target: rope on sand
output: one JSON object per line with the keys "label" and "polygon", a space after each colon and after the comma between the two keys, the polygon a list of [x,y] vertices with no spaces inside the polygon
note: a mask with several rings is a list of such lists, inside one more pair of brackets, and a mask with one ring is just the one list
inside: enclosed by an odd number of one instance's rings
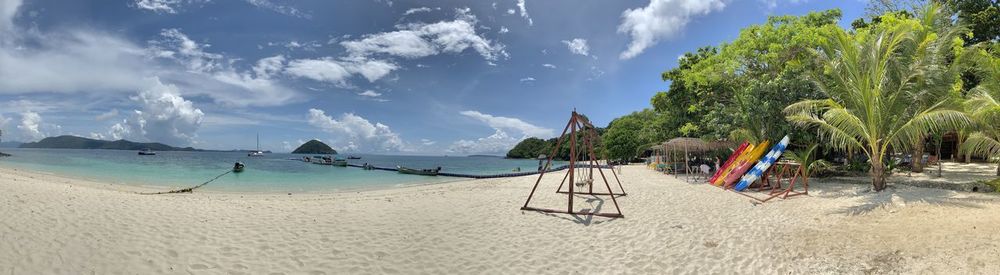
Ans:
{"label": "rope on sand", "polygon": [[233,172],[234,171],[230,170],[217,176],[207,181],[196,186],[187,188],[168,191],[154,192],[149,193],[145,192],[138,192],[138,194],[145,195],[173,194],[176,193],[192,193],[194,189],[196,189],[206,185],[216,180],[221,177]]}

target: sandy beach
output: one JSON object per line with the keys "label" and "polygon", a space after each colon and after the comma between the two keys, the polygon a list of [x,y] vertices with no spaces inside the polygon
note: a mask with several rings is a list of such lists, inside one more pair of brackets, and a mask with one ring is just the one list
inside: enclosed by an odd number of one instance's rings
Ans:
{"label": "sandy beach", "polygon": [[[1000,200],[999,196],[899,186],[882,193],[871,193],[866,185],[814,183],[811,194],[757,205],[745,197],[702,184],[692,184],[636,166],[625,167],[621,177],[628,196],[617,199],[626,218],[617,219],[536,213],[519,210],[536,177],[463,181],[398,189],[326,194],[240,194],[201,192],[171,195],[137,195],[129,188],[7,168],[0,171],[0,274],[183,274],[228,273],[232,274],[455,273],[630,273],[712,274],[723,273],[963,273],[996,274],[1000,269],[994,262],[1000,253]],[[553,193],[562,174],[556,173],[543,182],[532,206],[564,207],[566,197]],[[610,207],[610,201],[589,200],[583,195],[576,200],[579,208]]]}

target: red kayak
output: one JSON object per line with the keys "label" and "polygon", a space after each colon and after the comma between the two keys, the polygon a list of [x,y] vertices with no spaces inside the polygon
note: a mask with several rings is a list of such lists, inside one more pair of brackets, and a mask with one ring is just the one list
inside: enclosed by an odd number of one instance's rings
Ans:
{"label": "red kayak", "polygon": [[744,142],[733,152],[725,162],[715,173],[708,181],[710,183],[715,182],[722,172],[726,170],[734,161],[749,145],[749,142]]}

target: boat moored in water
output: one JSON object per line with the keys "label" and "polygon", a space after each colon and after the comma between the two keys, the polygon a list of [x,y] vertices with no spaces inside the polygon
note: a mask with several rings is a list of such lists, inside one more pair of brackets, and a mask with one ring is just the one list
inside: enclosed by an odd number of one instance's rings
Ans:
{"label": "boat moored in water", "polygon": [[147,148],[140,150],[138,153],[138,155],[156,155],[156,153],[150,149],[148,148]]}
{"label": "boat moored in water", "polygon": [[406,174],[420,175],[431,176],[437,176],[441,169],[441,167],[438,167],[434,169],[414,169],[400,166],[396,166],[399,173]]}
{"label": "boat moored in water", "polygon": [[233,172],[238,173],[243,172],[245,168],[245,166],[244,164],[240,162],[236,162],[234,165],[233,170]]}
{"label": "boat moored in water", "polygon": [[347,160],[338,157],[338,158],[333,159],[331,165],[337,166],[346,167],[348,163]]}

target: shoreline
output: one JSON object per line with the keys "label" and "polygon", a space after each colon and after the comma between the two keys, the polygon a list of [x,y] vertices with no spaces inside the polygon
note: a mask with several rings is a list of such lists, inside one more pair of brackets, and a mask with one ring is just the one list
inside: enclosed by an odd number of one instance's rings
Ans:
{"label": "shoreline", "polygon": [[[810,194],[756,205],[743,196],[702,184],[692,184],[636,166],[626,166],[620,176],[628,195],[617,199],[626,218],[615,219],[519,211],[537,177],[472,180],[370,191],[283,195],[199,192],[191,194],[143,195],[103,188],[109,184],[0,168],[0,214],[7,218],[0,220],[0,273],[120,273],[167,274],[191,272],[250,273],[596,273],[750,273],[768,270],[778,273],[947,273],[951,272],[1000,273],[993,256],[1000,248],[1000,217],[1000,196],[901,186],[876,194],[854,184],[815,183]],[[531,204],[538,207],[565,207],[566,196],[553,192],[562,174],[546,175]],[[609,209],[611,201],[581,195],[576,209]],[[587,266],[552,261],[556,254],[571,262],[591,262]]]}
{"label": "shoreline", "polygon": [[[130,193],[170,191],[187,187],[173,187],[158,185],[151,183],[141,184],[119,183],[108,182],[96,179],[75,175],[68,175],[42,170],[26,168],[5,166],[0,162],[0,174],[13,173],[19,172],[38,177],[50,177],[56,181],[66,182],[73,181],[77,183],[91,188]],[[327,194],[354,193],[398,189],[412,188],[424,186],[444,184],[466,181],[475,181],[472,179],[454,177],[438,176],[449,179],[443,181],[422,183],[382,185],[363,187],[336,189],[315,190],[301,191],[240,191],[205,189],[197,189],[196,192],[201,193],[240,195],[287,195],[287,193],[300,194]],[[192,183],[191,186],[197,185],[199,183]]]}

